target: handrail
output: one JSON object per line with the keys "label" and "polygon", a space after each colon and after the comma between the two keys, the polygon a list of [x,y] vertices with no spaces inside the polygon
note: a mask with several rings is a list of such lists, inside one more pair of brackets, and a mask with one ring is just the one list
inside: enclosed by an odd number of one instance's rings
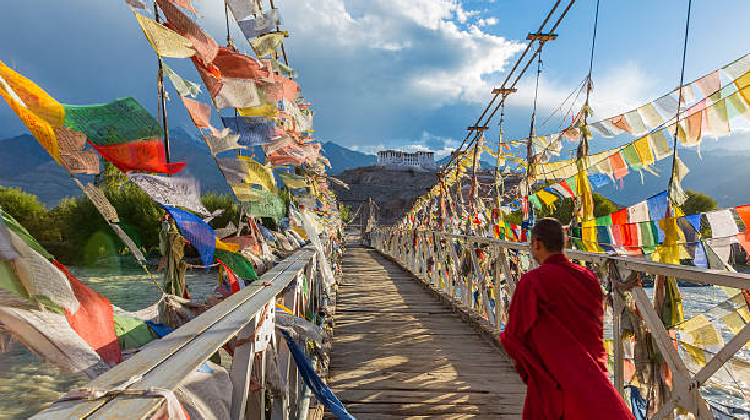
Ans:
{"label": "handrail", "polygon": [[[398,227],[379,227],[371,232],[371,245],[380,252],[390,257],[432,288],[445,295],[456,306],[467,313],[483,319],[494,334],[498,334],[508,316],[507,309],[521,274],[535,266],[527,243],[509,242],[494,238],[453,234],[419,229],[406,230]],[[678,407],[693,412],[697,418],[712,418],[710,412],[700,393],[700,387],[735,354],[739,351],[750,336],[750,323],[746,324],[698,373],[690,373],[675,346],[675,341],[669,334],[640,283],[636,282],[625,283],[621,280],[633,273],[672,277],[708,285],[724,286],[741,289],[750,289],[750,274],[739,273],[660,263],[639,258],[566,249],[564,253],[571,259],[598,265],[601,269],[600,284],[609,291],[613,309],[612,331],[614,360],[614,386],[624,398],[624,356],[622,322],[626,310],[631,319],[638,319],[651,334],[653,342],[672,372],[674,380],[673,393],[658,405],[663,408],[651,418],[663,418]],[[624,302],[627,297],[636,305],[627,307]],[[490,292],[494,295],[494,311],[491,307]]]}
{"label": "handrail", "polygon": [[[334,255],[331,251],[316,252],[312,244],[298,250],[250,285],[229,297],[163,338],[150,343],[130,358],[91,381],[85,388],[99,391],[112,390],[127,383],[127,390],[165,389],[174,392],[187,377],[206,361],[221,347],[233,338],[245,338],[253,336],[263,317],[272,317],[277,300],[300,315],[308,317],[318,313],[325,300],[325,275],[318,258]],[[59,401],[31,418],[38,420],[46,419],[97,418],[122,418],[124,412],[128,418],[147,418],[161,406],[164,400],[159,398],[116,395],[91,401],[83,400]],[[245,418],[249,394],[250,376],[252,369],[259,369],[255,376],[265,384],[265,362],[266,349],[255,351],[256,340],[244,340],[236,346],[230,374],[234,390],[231,410],[233,419]],[[298,409],[288,401],[297,396],[299,385],[304,386],[298,375],[285,344],[276,347],[281,365],[287,367],[287,372],[280,372],[289,385],[284,396],[274,403],[274,408],[283,411],[282,418],[290,418]],[[265,418],[265,391],[257,392],[256,399],[261,401],[250,409],[255,412],[254,418]],[[308,281],[310,298],[302,297],[303,275]],[[256,353],[260,354],[262,362],[257,367]],[[295,404],[302,403],[297,397]]]}

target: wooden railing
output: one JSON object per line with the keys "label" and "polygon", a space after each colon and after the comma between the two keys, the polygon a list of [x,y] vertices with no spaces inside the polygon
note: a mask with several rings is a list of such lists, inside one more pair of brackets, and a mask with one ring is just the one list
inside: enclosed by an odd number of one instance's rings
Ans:
{"label": "wooden railing", "polygon": [[[129,391],[156,389],[175,391],[190,373],[194,372],[226,343],[233,338],[237,339],[230,371],[232,386],[231,419],[266,419],[265,385],[266,381],[265,362],[269,341],[277,350],[279,372],[287,385],[281,398],[274,398],[271,413],[272,419],[306,418],[311,394],[298,374],[285,340],[277,336],[272,324],[270,329],[260,327],[264,320],[274,316],[276,303],[280,303],[300,316],[320,318],[316,316],[327,303],[326,284],[334,279],[326,279],[320,255],[334,255],[328,242],[321,252],[316,252],[313,246],[309,245],[297,251],[254,282],[161,339],[152,342],[130,358],[88,383],[86,389],[104,391],[122,388],[125,383]],[[161,407],[165,399],[122,395],[114,395],[92,400],[60,401],[32,418],[37,419],[125,418],[132,419],[145,419]],[[250,391],[251,374],[263,387],[259,391]],[[303,293],[303,284],[307,284],[309,294]]]}
{"label": "wooden railing", "polygon": [[[371,233],[372,246],[382,253],[390,257],[431,287],[447,297],[455,305],[470,314],[485,319],[497,335],[507,318],[507,309],[520,275],[536,266],[529,252],[528,244],[503,241],[485,237],[454,235],[442,232],[393,228],[379,228]],[[624,369],[622,323],[625,309],[624,298],[632,299],[652,337],[653,342],[667,364],[673,376],[672,394],[659,403],[659,409],[651,418],[658,419],[668,416],[678,407],[691,412],[701,419],[714,418],[700,393],[701,386],[750,340],[750,323],[746,325],[696,373],[691,374],[640,282],[626,282],[622,280],[645,274],[673,277],[703,284],[745,289],[750,287],[750,275],[724,271],[708,270],[686,266],[663,264],[636,258],[571,250],[565,250],[566,255],[571,259],[587,264],[600,274],[600,283],[610,294],[613,312],[610,335],[613,339],[614,367],[613,377],[616,390],[624,397]],[[490,291],[495,298],[494,309],[491,304]]]}

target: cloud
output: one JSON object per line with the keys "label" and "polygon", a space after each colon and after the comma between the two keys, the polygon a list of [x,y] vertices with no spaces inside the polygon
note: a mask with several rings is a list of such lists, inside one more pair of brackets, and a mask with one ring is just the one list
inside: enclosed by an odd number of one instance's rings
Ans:
{"label": "cloud", "polygon": [[457,105],[473,108],[487,99],[493,87],[489,80],[506,69],[509,60],[523,47],[521,43],[487,33],[471,21],[479,18],[481,11],[465,10],[457,0],[414,0],[407,2],[395,0],[287,0],[282,10],[285,26],[292,34],[285,42],[291,66],[299,70],[303,94],[312,101],[316,110],[316,136],[348,146],[355,135],[358,143],[366,145],[382,144],[384,139],[413,138],[420,136],[425,123],[442,107]]}
{"label": "cloud", "polygon": [[500,22],[499,21],[496,17],[492,17],[485,19],[483,18],[478,20],[477,24],[479,27],[496,25]]}

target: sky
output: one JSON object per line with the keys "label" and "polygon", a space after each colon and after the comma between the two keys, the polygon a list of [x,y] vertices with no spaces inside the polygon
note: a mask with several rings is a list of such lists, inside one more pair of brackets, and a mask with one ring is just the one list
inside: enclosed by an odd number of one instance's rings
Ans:
{"label": "sky", "polygon": [[[298,71],[303,95],[313,103],[315,138],[369,153],[388,148],[411,150],[430,149],[443,156],[458,145],[490,99],[492,89],[498,87],[524,47],[526,34],[535,31],[552,5],[553,0],[275,0],[290,36],[284,41],[290,65]],[[41,86],[62,103],[81,105],[105,102],[124,96],[133,96],[156,116],[157,102],[156,73],[157,59],[124,0],[28,0],[3,2],[0,17],[0,60]],[[687,2],[683,0],[601,1],[593,70],[594,90],[590,101],[596,117],[608,117],[627,111],[673,90],[679,81]],[[555,117],[540,125],[583,80],[588,71],[596,0],[578,0],[556,32],[560,37],[544,47],[538,99],[537,134],[555,133],[561,120]],[[749,52],[750,32],[743,30],[750,11],[750,3],[741,0],[693,1],[685,78],[689,82]],[[537,67],[533,66],[519,84],[519,92],[510,97],[503,129],[510,139],[528,136]],[[191,0],[201,16],[197,20],[221,46],[227,42],[222,0]],[[27,132],[7,105],[0,103],[0,139]],[[168,85],[172,99],[167,107],[170,124],[195,132],[176,93]],[[200,83],[199,77],[188,59],[165,59],[183,77]],[[234,21],[230,21],[230,31],[241,51],[251,52]],[[490,124],[489,138],[497,138],[497,116]]]}

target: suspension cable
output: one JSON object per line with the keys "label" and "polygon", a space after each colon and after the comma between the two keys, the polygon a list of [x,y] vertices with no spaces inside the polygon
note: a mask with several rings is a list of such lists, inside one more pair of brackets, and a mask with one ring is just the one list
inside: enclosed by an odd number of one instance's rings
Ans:
{"label": "suspension cable", "polygon": [[677,142],[680,126],[680,122],[679,118],[683,102],[683,88],[685,72],[686,54],[688,41],[690,20],[692,0],[689,0],[685,28],[681,71],[679,88],[678,103],[675,119],[675,127],[673,143],[672,167],[672,171],[669,182],[667,191],[669,215],[672,215],[672,192],[675,175],[675,170],[677,155]]}

